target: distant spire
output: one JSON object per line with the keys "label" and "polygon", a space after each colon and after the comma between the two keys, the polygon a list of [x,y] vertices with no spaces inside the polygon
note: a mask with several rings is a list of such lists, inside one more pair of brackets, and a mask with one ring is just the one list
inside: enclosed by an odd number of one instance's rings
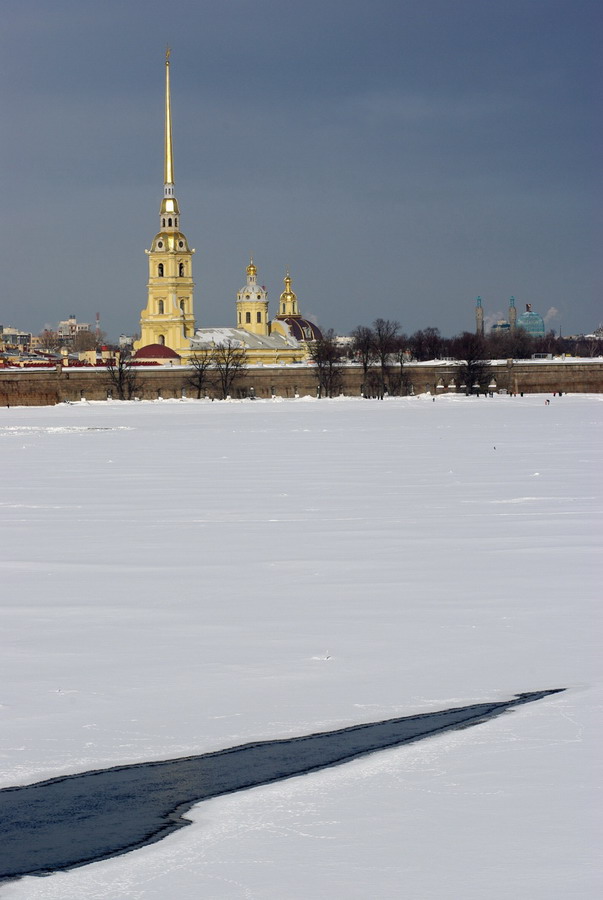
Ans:
{"label": "distant spire", "polygon": [[162,229],[169,228],[175,229],[179,228],[178,217],[180,213],[174,189],[174,174],[171,106],[170,81],[170,59],[171,49],[167,47],[165,57],[165,115],[164,138],[164,190],[160,213]]}
{"label": "distant spire", "polygon": [[170,65],[169,58],[172,50],[167,46],[165,61],[165,114],[164,163],[164,184],[174,184],[173,154],[172,135],[171,102],[170,91]]}

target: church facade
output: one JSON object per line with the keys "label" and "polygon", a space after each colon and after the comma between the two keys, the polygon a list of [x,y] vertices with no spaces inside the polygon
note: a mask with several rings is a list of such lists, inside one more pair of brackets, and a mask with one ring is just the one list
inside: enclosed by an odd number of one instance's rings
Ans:
{"label": "church facade", "polygon": [[285,289],[280,297],[278,314],[272,322],[269,317],[268,294],[264,286],[258,284],[256,266],[252,258],[246,270],[246,282],[236,295],[235,324],[231,327],[197,327],[194,312],[193,250],[181,228],[179,204],[175,194],[170,78],[170,50],[166,52],[165,69],[164,187],[159,216],[159,228],[147,253],[148,261],[147,306],[142,310],[140,321],[140,339],[134,343],[135,358],[173,364],[177,360],[185,363],[198,353],[226,344],[245,350],[248,363],[272,363],[277,364],[300,363],[308,359],[308,344],[322,337],[319,327],[301,316],[296,294],[292,290],[292,281],[288,271],[285,277]]}

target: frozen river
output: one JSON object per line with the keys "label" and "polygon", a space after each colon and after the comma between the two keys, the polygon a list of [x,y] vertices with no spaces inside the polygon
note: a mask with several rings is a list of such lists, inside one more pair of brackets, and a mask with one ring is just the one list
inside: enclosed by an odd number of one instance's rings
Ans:
{"label": "frozen river", "polygon": [[0,717],[1,788],[28,784],[88,771],[213,753],[225,748],[508,699],[522,692],[565,686],[566,691],[466,730],[454,730],[303,776],[207,800],[186,813],[193,824],[139,850],[41,879],[29,877],[1,886],[1,900],[104,900],[110,898],[246,900],[399,898],[402,883],[406,896],[425,900],[593,898],[603,890],[595,837],[602,826],[593,798],[600,779],[602,668],[600,642],[603,398],[595,396],[496,398],[454,397],[332,401],[107,403],[0,411],[0,455],[4,477],[0,501]]}

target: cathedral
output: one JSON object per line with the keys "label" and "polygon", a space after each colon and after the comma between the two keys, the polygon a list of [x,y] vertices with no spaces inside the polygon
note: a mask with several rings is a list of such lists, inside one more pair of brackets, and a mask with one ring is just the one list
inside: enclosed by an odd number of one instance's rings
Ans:
{"label": "cathedral", "polygon": [[280,296],[277,316],[270,321],[267,290],[257,281],[257,268],[252,258],[246,270],[246,282],[237,293],[235,304],[235,324],[231,327],[196,327],[194,312],[193,250],[181,229],[179,204],[175,192],[170,81],[170,53],[168,49],[165,64],[164,191],[159,213],[160,227],[146,253],[148,260],[147,306],[142,310],[140,322],[140,338],[134,345],[135,359],[167,363],[186,362],[199,353],[225,344],[245,350],[248,363],[269,363],[276,364],[299,363],[308,359],[308,344],[322,337],[319,327],[301,316],[289,271],[284,278],[285,289]]}

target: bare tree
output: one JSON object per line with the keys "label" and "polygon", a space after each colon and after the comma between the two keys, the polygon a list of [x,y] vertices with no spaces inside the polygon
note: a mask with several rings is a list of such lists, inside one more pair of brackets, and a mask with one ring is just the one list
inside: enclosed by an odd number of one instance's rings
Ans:
{"label": "bare tree", "polygon": [[222,399],[226,399],[230,395],[235,381],[247,365],[247,356],[244,348],[237,343],[230,340],[217,346],[212,350],[211,361],[216,371],[218,385],[220,389]]}
{"label": "bare tree", "polygon": [[119,400],[131,400],[139,387],[136,370],[133,365],[131,357],[127,354],[118,352],[115,356],[107,361],[106,369],[110,388],[115,389]]}
{"label": "bare tree", "polygon": [[591,358],[601,356],[603,351],[603,341],[594,335],[588,335],[578,342],[577,355]]}
{"label": "bare tree", "polygon": [[98,339],[96,333],[88,330],[77,331],[73,338],[72,345],[73,350],[77,352],[83,352],[95,349],[102,341]]}
{"label": "bare tree", "polygon": [[200,399],[211,383],[209,375],[213,362],[213,352],[208,348],[203,348],[195,351],[195,355],[190,358],[189,363],[192,369],[187,379],[187,384],[196,391],[197,399]]}
{"label": "bare tree", "polygon": [[310,356],[316,367],[315,372],[318,382],[318,397],[332,397],[340,391],[342,382],[341,373],[342,368],[341,349],[336,342],[334,332],[331,328],[319,339],[313,342],[309,347]]}
{"label": "bare tree", "polygon": [[487,350],[487,356],[491,359],[504,358],[525,359],[530,357],[534,351],[535,340],[524,328],[518,327],[514,330],[500,331],[491,331],[487,338],[486,348]]}
{"label": "bare tree", "polygon": [[395,364],[395,368],[390,368],[388,381],[389,391],[392,395],[407,395],[409,387],[409,379],[404,370],[404,367],[409,355],[409,337],[405,334],[399,334],[395,340],[395,348],[392,354],[392,358]]}
{"label": "bare tree", "polygon": [[488,369],[490,364],[487,351],[486,343],[483,336],[470,332],[464,332],[450,342],[455,356],[463,362],[459,373],[465,385],[466,394],[479,393],[480,389],[486,390],[488,382]]}
{"label": "bare tree", "polygon": [[370,396],[369,381],[369,373],[371,366],[375,359],[375,337],[372,329],[366,326],[359,326],[350,333],[353,340],[352,347],[353,356],[360,361],[363,371],[363,381],[362,392],[364,396]]}
{"label": "bare tree", "polygon": [[63,343],[62,339],[58,332],[48,328],[46,328],[39,334],[39,348],[43,350],[54,352],[60,349]]}
{"label": "bare tree", "polygon": [[400,326],[397,321],[379,318],[373,323],[374,335],[375,356],[379,365],[380,385],[379,395],[381,400],[389,387],[389,367],[396,350],[396,340]]}
{"label": "bare tree", "polygon": [[334,330],[330,329],[319,339],[310,346],[310,355],[316,366],[316,374],[318,382],[318,397],[332,397],[340,392],[342,384],[342,356],[341,349],[336,340]]}
{"label": "bare tree", "polygon": [[443,340],[438,329],[433,327],[429,327],[415,332],[409,339],[409,345],[412,350],[414,356],[417,360],[422,361],[439,358],[442,354]]}

